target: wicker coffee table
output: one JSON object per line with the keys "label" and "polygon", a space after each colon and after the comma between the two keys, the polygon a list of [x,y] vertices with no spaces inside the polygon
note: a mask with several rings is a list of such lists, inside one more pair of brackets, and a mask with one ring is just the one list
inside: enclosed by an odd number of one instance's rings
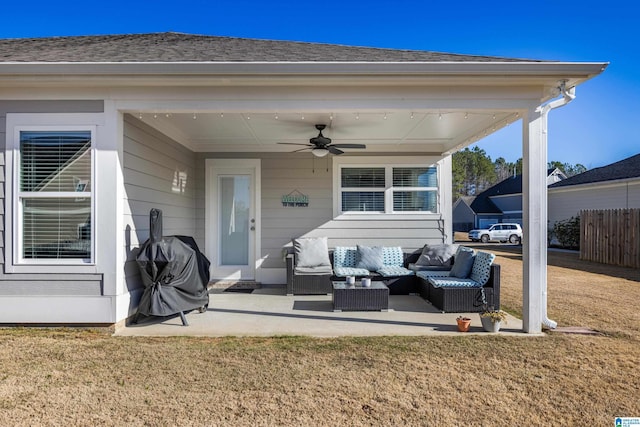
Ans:
{"label": "wicker coffee table", "polygon": [[344,282],[332,282],[333,286],[332,298],[334,311],[338,312],[345,311],[388,311],[389,291],[387,286],[381,282],[372,282],[370,287],[364,287],[359,284],[353,285],[349,285]]}

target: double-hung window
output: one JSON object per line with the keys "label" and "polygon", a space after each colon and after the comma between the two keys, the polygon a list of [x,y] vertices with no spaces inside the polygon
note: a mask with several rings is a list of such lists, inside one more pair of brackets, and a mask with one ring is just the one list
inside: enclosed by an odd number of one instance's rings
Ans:
{"label": "double-hung window", "polygon": [[93,259],[92,227],[93,221],[92,197],[93,145],[95,137],[93,128],[76,129],[60,128],[53,129],[19,128],[16,132],[17,142],[14,165],[16,179],[14,200],[16,201],[14,237],[16,242],[14,257],[19,263],[91,263]]}
{"label": "double-hung window", "polygon": [[437,167],[392,167],[393,212],[437,212]]}
{"label": "double-hung window", "polygon": [[375,165],[374,166],[346,165],[339,166],[339,200],[341,212],[394,213],[438,213],[438,170],[436,165],[422,166],[396,164]]}

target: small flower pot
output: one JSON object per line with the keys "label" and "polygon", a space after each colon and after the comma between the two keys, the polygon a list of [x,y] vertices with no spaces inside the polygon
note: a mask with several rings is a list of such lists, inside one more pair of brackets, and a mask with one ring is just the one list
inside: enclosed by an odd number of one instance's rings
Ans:
{"label": "small flower pot", "polygon": [[499,331],[501,326],[501,321],[494,321],[489,317],[482,317],[481,315],[481,322],[484,330],[488,332],[492,332],[495,333]]}
{"label": "small flower pot", "polygon": [[472,319],[464,317],[466,318],[457,318],[457,322],[458,330],[461,332],[466,332],[468,331],[470,327],[471,320]]}

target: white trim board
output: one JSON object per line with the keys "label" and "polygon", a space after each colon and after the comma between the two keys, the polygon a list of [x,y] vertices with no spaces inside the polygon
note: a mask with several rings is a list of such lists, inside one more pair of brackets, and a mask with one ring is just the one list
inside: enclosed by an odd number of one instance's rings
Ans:
{"label": "white trim board", "polygon": [[54,262],[43,260],[39,262],[18,262],[16,256],[19,252],[16,229],[19,225],[20,217],[14,195],[18,194],[17,180],[15,164],[19,147],[18,131],[26,129],[33,130],[90,130],[92,134],[92,218],[97,224],[97,193],[96,170],[98,166],[98,159],[96,153],[97,142],[100,137],[98,127],[104,125],[104,113],[7,113],[6,118],[6,140],[5,157],[6,177],[7,181],[5,187],[5,239],[4,243],[5,255],[5,272],[10,273],[98,273],[97,261],[99,257],[96,227],[92,226],[92,263],[75,262],[71,263],[62,261]]}

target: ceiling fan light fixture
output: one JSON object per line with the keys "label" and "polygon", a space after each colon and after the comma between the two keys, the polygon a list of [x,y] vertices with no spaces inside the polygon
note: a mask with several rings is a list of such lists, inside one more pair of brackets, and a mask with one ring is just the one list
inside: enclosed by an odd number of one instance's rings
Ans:
{"label": "ceiling fan light fixture", "polygon": [[324,148],[316,147],[311,150],[312,154],[317,157],[324,157],[328,155],[329,151],[328,149]]}

